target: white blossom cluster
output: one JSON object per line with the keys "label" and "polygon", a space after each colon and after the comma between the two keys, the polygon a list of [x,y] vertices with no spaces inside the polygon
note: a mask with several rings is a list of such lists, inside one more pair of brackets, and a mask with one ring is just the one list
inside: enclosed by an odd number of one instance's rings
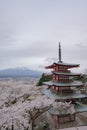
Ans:
{"label": "white blossom cluster", "polygon": [[65,102],[55,102],[55,100],[53,99],[48,98],[44,95],[43,95],[41,91],[44,87],[46,88],[46,86],[41,87],[37,87],[35,84],[37,83],[35,82],[31,82],[31,80],[30,80],[26,82],[26,80],[9,79],[7,80],[1,80],[0,83],[0,128],[1,130],[5,130],[7,127],[10,130],[11,130],[13,125],[14,129],[15,130],[25,130],[25,129],[29,130],[30,128],[30,115],[29,111],[33,110],[35,108],[39,109],[39,108],[43,109],[42,108],[52,105],[55,110],[60,111],[67,110],[67,113],[71,113],[71,114],[75,112],[74,107],[69,101],[69,103]]}
{"label": "white blossom cluster", "polygon": [[54,102],[53,109],[57,110],[60,114],[61,112],[65,111],[65,113],[70,114],[76,113],[75,112],[74,106],[75,105],[71,104],[71,102]]}
{"label": "white blossom cluster", "polygon": [[51,105],[55,101],[51,100],[41,93],[41,87],[36,87],[34,81],[32,84],[30,80],[26,83],[25,81],[13,79],[9,79],[9,80],[0,81],[0,128],[1,130],[5,130],[7,127],[10,130],[12,129],[12,124],[15,130],[21,130],[30,129],[30,116],[29,111],[32,110],[34,109],[32,108],[42,108]]}

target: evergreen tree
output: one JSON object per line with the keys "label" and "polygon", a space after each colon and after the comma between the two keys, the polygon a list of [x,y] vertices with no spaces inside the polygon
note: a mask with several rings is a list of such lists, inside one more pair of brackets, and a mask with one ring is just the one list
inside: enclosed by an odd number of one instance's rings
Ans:
{"label": "evergreen tree", "polygon": [[40,79],[37,84],[37,86],[39,86],[43,85],[43,82],[48,81],[49,81],[53,78],[52,77],[51,75],[46,75],[43,73]]}

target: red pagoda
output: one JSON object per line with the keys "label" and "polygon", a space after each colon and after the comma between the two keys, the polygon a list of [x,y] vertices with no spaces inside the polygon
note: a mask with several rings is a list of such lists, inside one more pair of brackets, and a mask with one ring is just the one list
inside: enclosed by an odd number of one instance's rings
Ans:
{"label": "red pagoda", "polygon": [[52,80],[47,82],[45,82],[43,83],[49,87],[46,90],[45,88],[43,92],[47,97],[52,98],[54,98],[56,102],[72,102],[70,103],[74,105],[75,112],[73,114],[67,113],[64,111],[63,111],[60,113],[54,109],[52,107],[49,111],[49,112],[51,116],[56,122],[58,124],[69,122],[75,121],[76,119],[76,113],[84,112],[87,111],[87,106],[82,104],[85,102],[86,102],[87,98],[87,94],[84,94],[80,92],[76,91],[76,88],[81,88],[83,87],[83,83],[78,81],[74,81],[73,78],[73,77],[78,76],[80,76],[80,74],[74,73],[71,72],[70,69],[75,67],[79,67],[79,64],[74,64],[64,63],[61,59],[61,46],[59,42],[59,59],[58,63],[55,62],[51,65],[46,67],[46,69],[52,69]]}

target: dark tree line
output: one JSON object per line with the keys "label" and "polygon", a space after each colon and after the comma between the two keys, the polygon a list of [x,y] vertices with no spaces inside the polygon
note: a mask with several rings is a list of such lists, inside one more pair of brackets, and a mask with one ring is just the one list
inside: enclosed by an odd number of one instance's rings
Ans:
{"label": "dark tree line", "polygon": [[46,75],[43,73],[37,84],[37,86],[39,86],[43,85],[43,82],[48,81],[50,81],[52,79],[52,75]]}

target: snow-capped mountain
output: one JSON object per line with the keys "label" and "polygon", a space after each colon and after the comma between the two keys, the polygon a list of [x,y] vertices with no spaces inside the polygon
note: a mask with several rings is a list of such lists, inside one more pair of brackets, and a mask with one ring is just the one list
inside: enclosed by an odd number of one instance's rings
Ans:
{"label": "snow-capped mountain", "polygon": [[27,68],[23,67],[19,68],[10,68],[2,70],[0,70],[0,77],[9,76],[15,77],[18,76],[18,77],[21,76],[27,76],[40,77],[42,73],[42,72],[34,70],[31,70]]}

